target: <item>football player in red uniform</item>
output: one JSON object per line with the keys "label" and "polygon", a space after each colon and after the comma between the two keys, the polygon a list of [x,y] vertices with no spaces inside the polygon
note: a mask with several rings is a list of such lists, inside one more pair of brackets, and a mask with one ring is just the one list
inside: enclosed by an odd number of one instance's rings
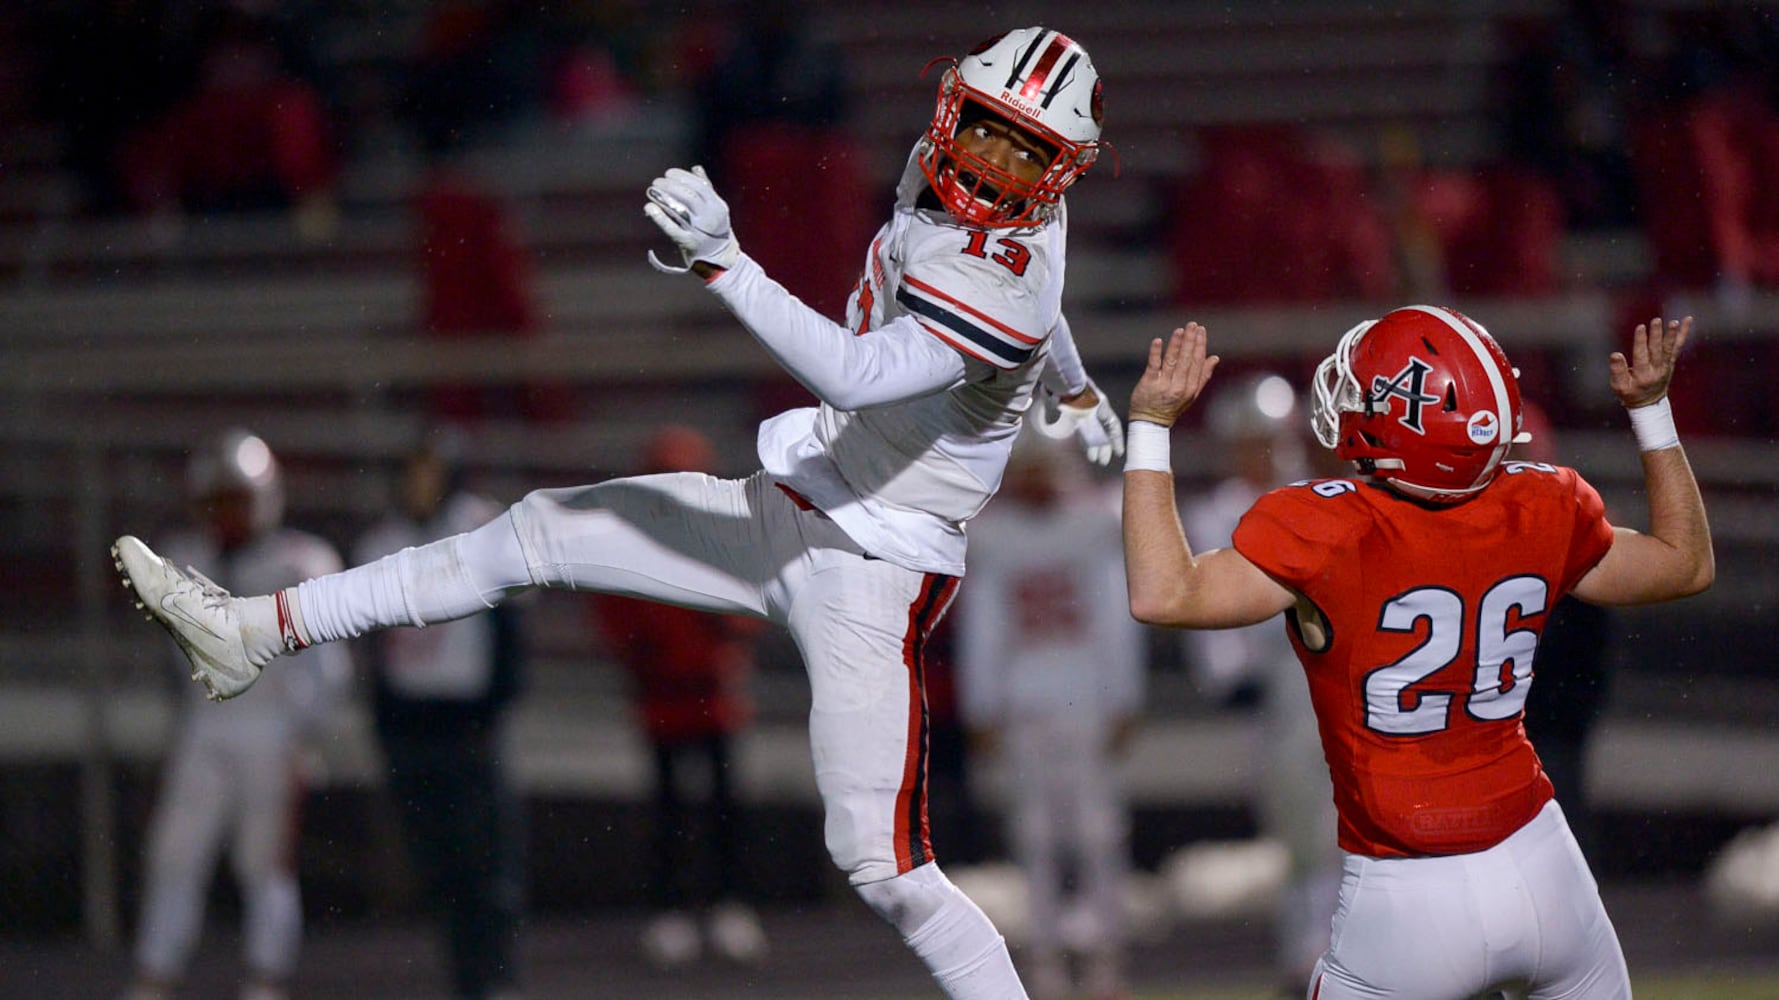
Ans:
{"label": "football player in red uniform", "polygon": [[1574,469],[1507,459],[1511,444],[1525,441],[1515,370],[1483,327],[1451,309],[1413,305],[1349,330],[1315,374],[1312,426],[1320,442],[1357,466],[1357,477],[1299,482],[1262,495],[1242,519],[1228,548],[1194,554],[1183,535],[1175,506],[1167,430],[1199,395],[1218,362],[1196,322],[1152,343],[1146,370],[1132,394],[1125,480],[1125,548],[1132,612],[1142,622],[1188,628],[1223,628],[1262,622],[1281,613],[1310,687],[1338,811],[1344,875],[1329,948],[1317,966],[1310,997],[1457,1000],[1494,990],[1538,998],[1626,998],[1631,988],[1616,934],[1521,722],[1546,614],[1565,593],[1606,606],[1648,603],[1699,593],[1713,582],[1714,564],[1704,504],[1678,439],[1665,396],[1692,319],[1638,325],[1629,351],[1609,358],[1610,390],[1628,410],[1641,453],[1649,502],[1647,533],[1608,523],[1598,493]]}

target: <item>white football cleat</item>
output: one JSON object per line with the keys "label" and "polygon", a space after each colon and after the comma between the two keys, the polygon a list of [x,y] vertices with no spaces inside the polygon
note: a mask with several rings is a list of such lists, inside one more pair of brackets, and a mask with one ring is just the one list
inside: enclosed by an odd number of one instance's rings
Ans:
{"label": "white football cleat", "polygon": [[126,587],[133,589],[137,597],[136,607],[146,612],[148,619],[164,627],[185,653],[192,666],[192,679],[204,684],[210,699],[219,701],[239,695],[256,681],[262,669],[249,659],[242,636],[238,601],[227,591],[193,570],[184,573],[133,535],[120,536],[110,549]]}

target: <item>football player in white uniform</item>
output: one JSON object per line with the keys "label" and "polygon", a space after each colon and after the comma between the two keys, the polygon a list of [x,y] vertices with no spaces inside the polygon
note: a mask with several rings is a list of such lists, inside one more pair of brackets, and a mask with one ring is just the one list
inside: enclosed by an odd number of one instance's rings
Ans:
{"label": "football player in white uniform", "polygon": [[118,564],[151,616],[187,647],[196,676],[220,699],[244,691],[280,653],[396,625],[420,626],[476,613],[527,587],[553,587],[624,594],[712,611],[761,616],[787,626],[804,656],[812,691],[810,735],[829,853],[870,907],[893,925],[951,998],[1002,1000],[1025,996],[1000,934],[935,865],[926,822],[924,647],[964,572],[965,524],[994,494],[1020,423],[1041,381],[1054,396],[1054,422],[1073,428],[1101,462],[1122,452],[1122,425],[1082,369],[1060,309],[1067,228],[1063,194],[1099,156],[1100,79],[1083,47],[1056,30],[1029,26],[988,39],[944,72],[933,119],[909,157],[892,217],[872,241],[843,326],[792,298],[739,249],[725,205],[698,168],[669,170],[648,187],[645,212],[676,244],[682,262],[657,268],[695,272],[778,361],[822,402],[766,420],[757,437],[762,470],[737,481],[688,472],[618,479],[592,486],[536,491],[481,528],[267,596],[239,599],[187,577],[130,535],[114,545]]}
{"label": "football player in white uniform", "polygon": [[1057,1000],[1072,994],[1068,953],[1081,956],[1083,991],[1094,1000],[1126,997],[1124,901],[1130,870],[1129,809],[1119,765],[1135,731],[1144,694],[1147,647],[1142,630],[1128,612],[1117,500],[1085,480],[1060,443],[1027,431],[1014,450],[1001,496],[971,527],[971,569],[958,601],[958,675],[961,710],[978,747],[1002,754],[1010,776],[1005,829],[1013,857],[1026,878],[1030,930],[1023,955],[1031,962],[1025,974],[1035,1000]]}
{"label": "football player in white uniform", "polygon": [[[301,938],[301,904],[293,863],[301,793],[300,743],[329,713],[351,680],[347,646],[338,643],[306,652],[249,695],[219,708],[205,705],[195,686],[182,710],[175,745],[168,759],[144,854],[145,886],[137,933],[135,982],[129,1000],[161,1000],[170,996],[197,942],[218,850],[228,844],[243,909],[244,1000],[278,1000],[295,965]],[[254,591],[271,590],[341,568],[336,549],[314,535],[281,526],[283,495],[277,460],[260,437],[235,429],[194,455],[188,471],[188,492],[199,516],[193,528],[167,538],[167,554],[224,584]]]}

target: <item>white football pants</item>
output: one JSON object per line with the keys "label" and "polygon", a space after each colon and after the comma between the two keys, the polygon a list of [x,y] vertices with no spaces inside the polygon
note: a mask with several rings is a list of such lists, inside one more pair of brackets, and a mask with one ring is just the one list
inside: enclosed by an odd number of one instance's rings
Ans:
{"label": "white football pants", "polygon": [[205,905],[219,850],[226,836],[243,907],[243,947],[247,968],[258,978],[278,982],[292,973],[300,946],[302,916],[299,887],[294,868],[295,833],[303,790],[289,737],[267,733],[262,726],[232,726],[219,715],[227,707],[205,708],[219,717],[189,725],[167,764],[166,781],[152,820],[145,859],[145,887],[140,916],[136,958],[141,974],[169,982],[179,979],[202,929]]}
{"label": "white football pants", "polygon": [[592,486],[535,491],[510,510],[532,582],[542,586],[624,594],[711,611],[761,616],[787,626],[800,649],[811,684],[810,733],[816,780],[824,804],[826,845],[835,863],[857,884],[892,878],[932,859],[926,823],[926,708],[922,670],[924,645],[955,594],[957,578],[911,571],[868,556],[827,516],[803,508],[762,472],[744,480],[723,480],[691,472],[613,480]]}
{"label": "white football pants", "polygon": [[1494,848],[1472,854],[1424,858],[1376,858],[1347,854],[1330,947],[1320,963],[1309,993],[1318,1000],[1468,1000],[1496,989],[1526,1000],[1626,1000],[1632,995],[1624,958],[1594,879],[1554,799],[1532,820]]}
{"label": "white football pants", "polygon": [[[1096,954],[1117,955],[1125,947],[1124,896],[1129,874],[1128,818],[1120,773],[1107,752],[1108,727],[1103,720],[1087,715],[1012,718],[1007,725],[1008,757],[1016,773],[1007,814],[1007,837],[1016,861],[1027,876],[1031,926],[1030,946],[1035,957],[1055,956],[1074,947]],[[1066,940],[1062,930],[1072,897],[1090,916],[1091,940]],[[1066,891],[1069,871],[1075,872],[1076,892]]]}

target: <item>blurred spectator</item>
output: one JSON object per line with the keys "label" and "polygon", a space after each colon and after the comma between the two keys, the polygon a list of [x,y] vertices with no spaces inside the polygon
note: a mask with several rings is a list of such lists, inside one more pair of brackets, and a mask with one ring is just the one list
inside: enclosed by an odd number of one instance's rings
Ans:
{"label": "blurred spectator", "polygon": [[[636,715],[653,751],[655,790],[649,883],[657,912],[643,932],[644,957],[664,969],[695,962],[705,945],[729,961],[752,963],[764,958],[768,943],[754,910],[745,901],[738,849],[745,833],[732,770],[736,740],[752,721],[752,705],[747,689],[753,666],[752,643],[764,628],[757,620],[713,614],[613,595],[596,595],[589,604],[608,649],[630,673]],[[641,472],[715,471],[715,453],[707,437],[688,426],[662,427],[647,444]],[[709,791],[700,809],[692,804],[699,784]]]}
{"label": "blurred spectator", "polygon": [[[1281,620],[1237,629],[1187,631],[1182,635],[1199,690],[1222,705],[1258,702],[1259,722],[1254,734],[1262,779],[1253,803],[1263,835],[1284,845],[1290,865],[1274,916],[1274,968],[1284,995],[1304,996],[1316,963],[1328,946],[1341,876],[1341,856],[1335,843],[1336,817],[1332,787],[1307,682]],[[1238,521],[1260,495],[1309,474],[1303,435],[1308,425],[1291,384],[1280,375],[1258,372],[1218,387],[1206,407],[1207,426],[1226,474],[1208,495],[1186,502],[1181,522],[1194,551],[1202,552],[1229,546]]]}
{"label": "blurred spectator", "polygon": [[1285,126],[1246,125],[1206,127],[1197,134],[1201,167],[1178,188],[1168,230],[1176,300],[1190,304],[1312,302],[1352,298],[1383,299],[1396,288],[1391,236],[1386,219],[1370,193],[1368,170],[1356,152],[1332,138]]}
{"label": "blurred spectator", "polygon": [[[525,886],[523,818],[511,780],[505,724],[508,709],[521,687],[523,648],[516,602],[509,601],[484,614],[416,629],[382,631],[364,640],[372,655],[376,730],[387,762],[388,791],[398,808],[407,851],[424,886],[428,903],[441,920],[454,997],[471,1000],[508,996],[518,983]],[[500,512],[501,506],[466,489],[455,441],[437,434],[421,442],[403,463],[398,512],[371,528],[357,544],[354,557],[363,562],[482,525]]]}
{"label": "blurred spectator", "polygon": [[334,190],[337,156],[332,124],[317,87],[292,72],[268,22],[242,6],[223,4],[210,10],[199,38],[195,85],[160,119],[137,131],[125,144],[121,169],[131,205],[148,214],[182,211],[195,213],[276,208],[292,210],[301,235],[326,238],[337,221]]}
{"label": "blurred spectator", "polygon": [[[766,0],[743,7],[738,26],[706,75],[695,82],[699,119],[693,162],[705,165],[716,187],[726,192],[735,232],[746,241],[748,253],[791,292],[827,317],[839,317],[858,276],[879,208],[865,173],[862,153],[848,129],[851,107],[844,51],[815,35],[796,0]],[[810,253],[810,233],[819,233],[832,252]]]}
{"label": "blurred spectator", "polygon": [[1070,953],[1083,957],[1085,992],[1096,1000],[1125,997],[1127,932],[1123,904],[1130,868],[1128,807],[1118,766],[1136,729],[1143,697],[1146,645],[1127,608],[1116,500],[1088,486],[1073,448],[1043,437],[1028,427],[1014,448],[999,495],[971,525],[970,572],[959,596],[959,676],[964,716],[982,750],[1004,755],[1010,779],[1006,834],[1027,885],[1031,932],[1026,945],[1032,967],[1025,977],[1034,1000],[1056,1000],[1071,994]]}
{"label": "blurred spectator", "polygon": [[[183,683],[185,701],[147,841],[144,890],[135,955],[137,974],[127,1000],[171,1000],[200,935],[218,850],[227,845],[243,909],[242,949],[246,967],[240,1000],[283,1000],[302,942],[302,906],[294,859],[303,791],[302,753],[346,689],[352,668],[345,647],[305,650],[263,688],[218,706],[204,701],[198,686]],[[186,489],[193,508],[193,526],[166,540],[166,557],[196,568],[225,588],[279,588],[341,568],[339,553],[318,537],[282,526],[284,495],[279,465],[262,438],[232,429],[191,457]],[[169,661],[178,663],[182,680],[190,668],[170,644]]]}
{"label": "blurred spectator", "polygon": [[[431,169],[416,197],[420,273],[423,287],[421,326],[428,335],[443,340],[492,337],[525,338],[536,335],[540,326],[533,257],[515,229],[507,204],[456,157],[446,157]],[[468,422],[502,414],[517,414],[539,423],[569,419],[574,409],[572,390],[560,382],[529,382],[508,391],[492,384],[435,384],[430,391],[432,416],[450,422]]]}

